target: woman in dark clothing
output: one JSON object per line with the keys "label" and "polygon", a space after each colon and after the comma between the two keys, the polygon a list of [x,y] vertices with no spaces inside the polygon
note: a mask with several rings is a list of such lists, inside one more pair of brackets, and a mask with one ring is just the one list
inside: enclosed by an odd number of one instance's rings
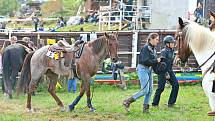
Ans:
{"label": "woman in dark clothing", "polygon": [[129,111],[130,104],[139,98],[143,96],[145,96],[143,103],[143,111],[148,111],[153,88],[152,68],[152,66],[154,66],[160,62],[160,58],[157,58],[157,55],[155,47],[156,47],[159,42],[159,35],[156,33],[150,33],[148,37],[147,42],[141,50],[139,57],[139,63],[137,67],[137,73],[140,81],[141,89],[135,94],[128,98],[129,99],[124,100],[123,105],[125,108],[125,110],[129,112],[130,110]]}

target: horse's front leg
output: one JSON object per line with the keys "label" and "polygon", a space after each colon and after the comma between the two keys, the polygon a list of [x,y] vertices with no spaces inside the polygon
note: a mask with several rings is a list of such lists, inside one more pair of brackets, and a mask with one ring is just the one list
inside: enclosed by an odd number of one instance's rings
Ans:
{"label": "horse's front leg", "polygon": [[62,102],[58,97],[55,92],[55,88],[56,88],[57,81],[54,81],[50,80],[48,91],[55,100],[60,108],[60,109],[63,113],[65,110],[64,106]]}
{"label": "horse's front leg", "polygon": [[80,93],[78,97],[76,97],[76,99],[72,102],[73,103],[69,105],[69,111],[75,110],[74,109],[75,107],[78,103],[84,94],[85,90],[83,85],[83,81],[81,84]]}
{"label": "horse's front leg", "polygon": [[90,112],[94,112],[96,110],[92,105],[90,96],[91,96],[90,88],[90,84],[88,80],[85,85],[86,92],[87,98],[87,105],[89,109],[90,107]]}
{"label": "horse's front leg", "polygon": [[211,110],[212,111],[208,112],[208,115],[211,116],[215,116],[215,93],[212,92],[212,88],[213,82],[208,79],[207,81],[207,79],[203,79],[202,84],[203,89],[205,93],[209,99],[209,103]]}

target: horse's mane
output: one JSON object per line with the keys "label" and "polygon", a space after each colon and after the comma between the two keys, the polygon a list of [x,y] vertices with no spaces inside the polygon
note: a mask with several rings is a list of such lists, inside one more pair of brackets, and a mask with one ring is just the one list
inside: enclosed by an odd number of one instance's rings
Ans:
{"label": "horse's mane", "polygon": [[201,48],[206,48],[210,49],[211,48],[213,49],[215,46],[215,34],[209,30],[209,28],[204,27],[194,22],[190,21],[189,20],[189,24],[185,26],[184,30],[183,28],[183,32],[187,33],[186,34],[185,36],[185,40],[189,41],[187,43],[187,44],[192,42],[195,47],[197,51],[203,49]]}
{"label": "horse's mane", "polygon": [[92,47],[93,53],[98,54],[101,52],[105,45],[106,47],[107,43],[106,45],[107,42],[105,36],[102,36],[94,40],[89,42],[89,45],[93,46]]}
{"label": "horse's mane", "polygon": [[15,43],[19,43],[27,47],[28,47],[28,43],[22,40],[20,40]]}

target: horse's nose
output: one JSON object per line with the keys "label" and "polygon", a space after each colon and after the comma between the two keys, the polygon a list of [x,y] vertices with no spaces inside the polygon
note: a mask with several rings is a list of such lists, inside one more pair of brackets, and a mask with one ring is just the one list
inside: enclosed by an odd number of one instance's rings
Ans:
{"label": "horse's nose", "polygon": [[185,67],[186,62],[184,62],[180,59],[179,58],[176,62],[176,66],[177,65],[181,67]]}
{"label": "horse's nose", "polygon": [[181,67],[185,67],[186,63],[186,62],[181,61],[180,64]]}
{"label": "horse's nose", "polygon": [[64,66],[67,67],[69,67],[69,63],[68,62],[64,62]]}

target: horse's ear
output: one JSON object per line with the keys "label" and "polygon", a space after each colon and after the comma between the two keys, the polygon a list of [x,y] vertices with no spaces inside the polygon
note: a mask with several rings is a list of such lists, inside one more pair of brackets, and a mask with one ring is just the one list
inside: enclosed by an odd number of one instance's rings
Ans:
{"label": "horse's ear", "polygon": [[209,11],[210,15],[214,18],[215,18],[215,13],[211,11]]}
{"label": "horse's ear", "polygon": [[109,36],[105,31],[104,36],[108,38],[109,38]]}
{"label": "horse's ear", "polygon": [[181,27],[185,25],[182,24],[184,23],[181,17],[178,17],[178,22]]}
{"label": "horse's ear", "polygon": [[119,34],[119,32],[118,31],[117,31],[113,33],[117,38]]}

